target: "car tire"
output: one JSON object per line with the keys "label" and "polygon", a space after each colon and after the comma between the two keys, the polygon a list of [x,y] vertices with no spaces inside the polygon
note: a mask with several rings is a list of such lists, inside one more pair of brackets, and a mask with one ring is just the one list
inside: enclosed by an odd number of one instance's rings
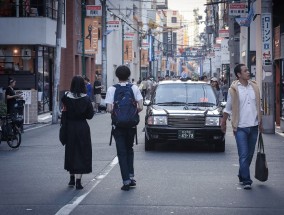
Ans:
{"label": "car tire", "polygon": [[217,143],[215,143],[215,151],[218,152],[225,152],[225,140],[222,141]]}
{"label": "car tire", "polygon": [[145,151],[152,151],[154,148],[154,144],[152,140],[147,138],[147,136],[145,133]]}

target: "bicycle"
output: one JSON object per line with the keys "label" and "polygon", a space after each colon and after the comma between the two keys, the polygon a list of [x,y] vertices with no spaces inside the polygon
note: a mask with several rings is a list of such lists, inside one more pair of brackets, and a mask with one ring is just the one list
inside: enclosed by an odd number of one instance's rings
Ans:
{"label": "bicycle", "polygon": [[10,148],[17,148],[20,146],[21,142],[21,136],[20,123],[22,123],[22,120],[17,118],[18,117],[13,117],[9,115],[4,115],[6,116],[0,116],[1,127],[0,132],[0,144],[2,141],[6,141]]}

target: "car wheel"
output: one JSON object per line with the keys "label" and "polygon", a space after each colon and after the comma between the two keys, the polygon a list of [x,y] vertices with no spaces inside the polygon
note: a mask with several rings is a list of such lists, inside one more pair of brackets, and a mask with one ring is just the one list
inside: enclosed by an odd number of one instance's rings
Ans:
{"label": "car wheel", "polygon": [[145,135],[145,151],[150,151],[154,149],[154,144],[152,140],[147,138],[146,133]]}
{"label": "car wheel", "polygon": [[218,152],[225,152],[225,140],[221,141],[223,142],[215,143],[215,151]]}

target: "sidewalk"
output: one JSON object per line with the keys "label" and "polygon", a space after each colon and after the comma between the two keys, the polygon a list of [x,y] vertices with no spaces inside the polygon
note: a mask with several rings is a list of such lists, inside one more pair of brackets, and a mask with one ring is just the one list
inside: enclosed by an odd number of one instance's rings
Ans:
{"label": "sidewalk", "polygon": [[51,112],[47,112],[49,113],[46,113],[38,115],[38,122],[36,123],[28,124],[24,124],[24,131],[30,130],[33,129],[40,127],[41,127],[51,124],[52,118]]}

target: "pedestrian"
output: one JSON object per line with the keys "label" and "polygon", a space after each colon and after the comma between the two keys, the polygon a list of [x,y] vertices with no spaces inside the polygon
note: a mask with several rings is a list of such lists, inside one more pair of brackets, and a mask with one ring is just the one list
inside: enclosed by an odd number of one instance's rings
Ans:
{"label": "pedestrian", "polygon": [[225,101],[227,101],[228,89],[229,88],[227,80],[225,79],[221,88],[221,89],[223,93],[224,102]]}
{"label": "pedestrian", "polygon": [[22,99],[22,94],[16,93],[14,89],[16,84],[16,80],[12,78],[9,78],[8,80],[8,84],[9,84],[5,92],[5,99],[7,107],[7,114],[9,114],[12,118],[16,119],[17,117],[17,126],[20,129],[21,133],[24,133],[23,124],[23,118],[22,120],[18,120],[19,119],[17,115],[21,115],[23,114],[22,111],[23,106],[22,105],[20,109],[19,103],[19,99]]}
{"label": "pedestrian", "polygon": [[94,91],[95,107],[95,113],[99,113],[100,112],[99,107],[99,106],[101,103],[101,96],[103,85],[101,83],[101,74],[99,74],[98,73],[97,78],[94,83],[94,88],[93,86]]}
{"label": "pedestrian", "polygon": [[148,83],[146,78],[143,78],[143,80],[140,85],[140,86],[142,90],[141,90],[143,98],[144,101],[146,99],[146,95],[148,86],[147,85]]}
{"label": "pedestrian", "polygon": [[223,118],[221,124],[221,128],[224,133],[226,132],[226,122],[230,114],[231,118],[231,121],[234,135],[236,140],[239,158],[239,173],[238,171],[239,182],[244,185],[244,189],[251,189],[252,182],[250,175],[250,165],[254,154],[255,148],[256,143],[258,135],[258,131],[262,132],[262,119],[261,106],[260,91],[258,86],[256,82],[250,79],[250,73],[247,67],[243,64],[238,64],[234,70],[235,76],[238,78],[230,86],[226,106],[223,112]]}
{"label": "pedestrian", "polygon": [[211,82],[210,82],[212,87],[214,90],[217,100],[218,104],[219,103],[223,101],[223,94],[219,86],[218,79],[216,77],[212,77],[214,78],[211,78]]}
{"label": "pedestrian", "polygon": [[93,91],[92,84],[91,84],[89,79],[88,77],[84,77],[84,81],[86,86],[86,93],[89,97],[92,103],[94,109],[95,105],[93,98],[94,97],[93,95]]}
{"label": "pedestrian", "polygon": [[86,89],[83,77],[79,76],[74,76],[72,80],[69,92],[66,92],[62,98],[63,109],[67,111],[67,131],[68,135],[66,144],[65,145],[65,158],[64,169],[70,173],[70,177],[69,186],[75,186],[76,184],[76,189],[83,189],[81,182],[82,174],[87,174],[92,172],[92,150],[90,128],[88,124],[87,119],[92,119],[94,113],[92,105],[90,98],[86,95]]}
{"label": "pedestrian", "polygon": [[8,87],[7,87],[5,92],[5,96],[7,107],[7,114],[11,115],[16,114],[16,110],[15,106],[18,98],[21,98],[21,95],[16,93],[14,89],[14,88],[16,84],[16,80],[12,78],[9,78],[8,83]]}
{"label": "pedestrian", "polygon": [[[134,139],[136,132],[136,127],[113,127],[113,134],[116,144],[117,154],[119,162],[121,173],[123,184],[120,190],[128,191],[130,187],[136,186],[136,182],[134,178],[134,154],[133,147]],[[126,66],[122,65],[117,68],[115,74],[119,80],[118,84],[122,87],[129,87],[126,85],[130,84],[127,81],[131,74],[130,69]],[[105,101],[107,105],[107,111],[112,114],[114,105],[114,100],[116,89],[115,85],[108,88]],[[142,111],[143,107],[143,98],[139,89],[137,85],[130,85],[133,92],[137,107],[138,111]]]}

